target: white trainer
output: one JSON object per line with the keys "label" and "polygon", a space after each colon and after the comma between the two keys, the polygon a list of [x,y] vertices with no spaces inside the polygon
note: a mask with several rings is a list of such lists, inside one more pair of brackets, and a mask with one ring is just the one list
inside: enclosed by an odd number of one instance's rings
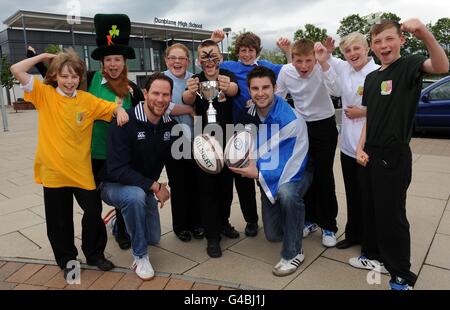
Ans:
{"label": "white trainer", "polygon": [[133,264],[132,263],[131,269],[135,271],[136,275],[141,279],[145,281],[147,280],[151,280],[154,276],[154,270],[149,260],[148,256],[145,256],[141,258],[135,257]]}
{"label": "white trainer", "polygon": [[318,229],[318,225],[316,223],[310,222],[305,222],[303,232],[303,238],[305,238],[310,234],[314,232]]}
{"label": "white trainer", "polygon": [[335,246],[337,242],[336,238],[335,233],[329,230],[323,230],[322,237],[322,244],[326,247],[333,247]]}
{"label": "white trainer", "polygon": [[293,258],[289,260],[282,258],[281,259],[275,266],[272,271],[275,276],[286,276],[291,274],[294,273],[304,260],[305,256],[304,258],[303,248],[299,254],[298,254]]}
{"label": "white trainer", "polygon": [[363,255],[357,257],[353,257],[349,259],[349,264],[353,267],[361,269],[372,270],[383,274],[387,274],[389,273],[384,266],[384,264],[379,262],[378,260],[372,260]]}

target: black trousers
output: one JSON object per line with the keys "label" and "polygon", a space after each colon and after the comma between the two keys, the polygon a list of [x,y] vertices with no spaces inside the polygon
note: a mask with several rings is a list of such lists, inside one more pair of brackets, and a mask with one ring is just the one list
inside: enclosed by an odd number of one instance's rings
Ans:
{"label": "black trousers", "polygon": [[363,220],[362,213],[362,204],[360,180],[358,171],[363,168],[357,162],[355,158],[349,156],[341,152],[340,154],[341,164],[345,188],[347,205],[347,221],[345,229],[345,237],[348,241],[356,243],[361,243],[362,237],[362,224]]}
{"label": "black trousers", "polygon": [[201,193],[199,197],[199,201],[201,209],[201,214],[203,225],[205,229],[205,234],[207,239],[218,239],[222,228],[229,220],[231,210],[231,206],[233,198],[233,173],[225,166],[219,174],[208,174],[197,167],[197,186]]}
{"label": "black trousers", "polygon": [[365,150],[369,157],[369,162],[362,174],[364,180],[362,186],[364,213],[364,238],[361,252],[371,259],[378,259],[382,261],[392,277],[398,276],[406,280],[409,285],[415,285],[417,276],[410,271],[410,240],[409,223],[406,216],[406,194],[411,180],[412,170],[412,154],[408,145],[398,145],[382,148],[367,146]]}
{"label": "black trousers", "polygon": [[258,219],[256,199],[255,180],[244,177],[238,174],[233,173],[235,185],[239,200],[241,210],[244,218],[247,223],[257,223]]}
{"label": "black trousers", "polygon": [[184,230],[190,230],[201,227],[201,219],[199,203],[199,197],[196,185],[196,162],[192,159],[183,159],[177,160],[170,158],[166,165],[166,170],[168,177],[171,194],[172,223],[174,232],[178,233]]}
{"label": "black trousers", "polygon": [[309,143],[309,153],[314,170],[312,183],[305,197],[305,203],[306,207],[305,220],[316,223],[323,229],[337,232],[337,225],[336,220],[338,209],[337,201],[335,191],[335,183],[333,170],[333,166],[337,142],[338,131],[337,131],[335,117],[333,116],[327,119],[311,122],[307,122]]}
{"label": "black trousers", "polygon": [[45,212],[47,228],[47,235],[51,244],[57,264],[62,269],[66,268],[68,262],[76,259],[78,252],[75,246],[74,241],[73,206],[73,195],[84,212],[82,219],[82,250],[87,259],[88,263],[94,263],[100,258],[104,258],[104,251],[107,241],[106,229],[101,216],[102,209],[99,206],[96,200],[97,195],[96,190],[86,190],[78,188],[69,187],[55,188],[48,188],[44,187],[44,194]]}

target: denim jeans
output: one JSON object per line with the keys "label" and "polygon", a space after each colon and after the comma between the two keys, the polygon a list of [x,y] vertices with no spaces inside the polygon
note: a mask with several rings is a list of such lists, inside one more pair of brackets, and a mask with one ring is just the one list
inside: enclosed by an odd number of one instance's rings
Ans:
{"label": "denim jeans", "polygon": [[123,185],[119,183],[104,182],[101,187],[101,197],[104,202],[121,210],[125,222],[126,228],[131,240],[133,255],[140,258],[147,255],[147,246],[159,243],[161,232],[160,220],[157,201],[152,193],[146,194],[141,188],[134,186]]}
{"label": "denim jeans", "polygon": [[305,206],[303,198],[309,187],[312,181],[312,169],[308,166],[301,180],[294,182],[285,183],[280,186],[276,199],[275,204],[271,203],[263,191],[261,191],[262,213],[264,232],[267,240],[273,242],[283,241],[282,248],[281,257],[287,260],[294,258],[300,251],[302,247],[302,239],[305,216]]}

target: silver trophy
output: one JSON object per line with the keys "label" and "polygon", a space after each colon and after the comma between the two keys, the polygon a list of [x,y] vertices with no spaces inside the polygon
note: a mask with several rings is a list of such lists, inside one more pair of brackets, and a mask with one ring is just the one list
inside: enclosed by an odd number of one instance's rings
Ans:
{"label": "silver trophy", "polygon": [[213,101],[218,95],[219,97],[221,92],[219,89],[218,85],[218,81],[203,81],[205,82],[200,82],[199,88],[199,92],[196,93],[201,97],[199,98],[203,99],[208,100],[209,104],[209,106],[207,112],[207,122],[210,123],[216,123],[217,121],[216,119],[217,111],[213,106]]}

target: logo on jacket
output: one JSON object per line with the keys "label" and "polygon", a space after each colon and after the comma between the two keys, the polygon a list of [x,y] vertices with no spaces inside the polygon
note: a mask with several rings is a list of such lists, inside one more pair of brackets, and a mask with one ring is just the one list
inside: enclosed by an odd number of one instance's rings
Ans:
{"label": "logo on jacket", "polygon": [[137,139],[140,140],[145,140],[146,138],[146,136],[145,131],[143,132],[138,132],[137,135]]}
{"label": "logo on jacket", "polygon": [[76,121],[78,125],[82,125],[85,118],[85,113],[83,112],[77,112],[76,115]]}
{"label": "logo on jacket", "polygon": [[381,95],[390,95],[392,91],[392,80],[387,80],[389,81],[383,81],[381,84]]}
{"label": "logo on jacket", "polygon": [[168,131],[164,133],[164,141],[170,141],[171,136],[171,132]]}

